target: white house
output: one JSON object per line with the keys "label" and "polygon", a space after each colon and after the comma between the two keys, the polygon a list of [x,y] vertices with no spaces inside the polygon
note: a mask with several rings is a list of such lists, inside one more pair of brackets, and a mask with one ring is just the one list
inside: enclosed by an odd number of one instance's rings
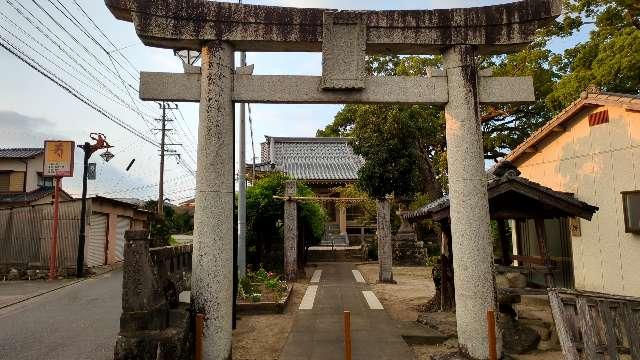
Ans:
{"label": "white house", "polygon": [[[574,286],[578,289],[624,295],[640,296],[640,96],[594,92],[584,92],[581,97],[535,133],[506,157],[522,172],[522,176],[555,190],[572,194],[578,199],[600,208],[591,221],[566,219],[547,224],[549,242],[560,239],[568,245],[564,257],[557,260],[573,262]],[[533,236],[529,224],[521,223],[514,227],[517,243],[522,244],[529,237]],[[518,250],[523,251],[520,244]]]}

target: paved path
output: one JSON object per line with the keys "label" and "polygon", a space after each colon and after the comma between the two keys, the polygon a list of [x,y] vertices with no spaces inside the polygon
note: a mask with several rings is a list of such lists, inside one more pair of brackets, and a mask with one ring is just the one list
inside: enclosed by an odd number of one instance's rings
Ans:
{"label": "paved path", "polygon": [[82,280],[74,279],[65,279],[52,281],[44,280],[22,281],[4,281],[0,282],[0,309],[1,309],[43,294],[52,291],[71,285]]}
{"label": "paved path", "polygon": [[379,359],[408,360],[413,359],[410,349],[403,340],[395,323],[388,315],[366,284],[357,280],[364,281],[351,263],[325,263],[318,266],[321,273],[315,273],[295,317],[294,324],[280,359],[287,360],[309,359],[314,360],[344,360],[343,325],[343,310],[351,311],[352,345],[353,359]]}
{"label": "paved path", "polygon": [[113,349],[119,328],[119,318],[121,311],[122,271],[114,271],[64,288],[21,303],[10,306],[0,310],[0,360],[36,360],[40,359],[59,360],[100,360],[113,359]]}

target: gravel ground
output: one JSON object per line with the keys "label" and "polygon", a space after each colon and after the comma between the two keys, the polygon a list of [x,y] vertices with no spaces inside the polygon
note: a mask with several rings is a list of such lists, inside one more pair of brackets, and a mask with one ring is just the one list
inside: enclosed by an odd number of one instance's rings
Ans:
{"label": "gravel ground", "polygon": [[[431,276],[431,269],[426,267],[393,267],[394,279],[398,284],[378,284],[378,263],[370,263],[357,266],[392,318],[399,321],[411,321],[416,320],[419,314],[419,307],[425,303],[433,297],[435,290]],[[421,345],[411,346],[417,360],[430,360],[431,356],[449,353],[455,350],[457,342],[451,340],[441,345]],[[531,354],[512,356],[515,360],[558,360],[563,358],[562,352],[537,352]]]}
{"label": "gravel ground", "polygon": [[278,359],[280,353],[286,342],[289,333],[292,327],[295,314],[308,284],[304,281],[294,284],[292,296],[284,314],[258,315],[244,315],[237,321],[237,328],[233,333],[233,338],[232,351],[234,360],[271,360]]}

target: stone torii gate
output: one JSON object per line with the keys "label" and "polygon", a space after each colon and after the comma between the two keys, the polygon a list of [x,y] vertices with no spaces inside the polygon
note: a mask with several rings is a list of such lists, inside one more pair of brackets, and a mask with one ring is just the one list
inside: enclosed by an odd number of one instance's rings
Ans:
{"label": "stone torii gate", "polygon": [[[198,0],[104,0],[114,17],[134,23],[138,36],[148,46],[182,50],[202,51],[202,71],[186,74],[142,73],[140,93],[143,100],[155,100],[200,102],[197,187],[193,265],[193,304],[195,311],[205,315],[203,359],[229,359],[231,354],[232,259],[234,178],[234,103],[381,103],[441,105],[445,107],[452,234],[453,238],[458,329],[460,348],[476,358],[488,358],[487,309],[495,309],[495,292],[486,182],[484,168],[479,103],[509,103],[534,101],[532,79],[483,76],[477,72],[476,55],[509,53],[520,49],[532,41],[536,30],[549,23],[561,13],[561,0],[529,0],[494,6],[462,9],[399,11],[349,11],[261,6]],[[237,73],[234,67],[234,51],[260,52],[321,51],[323,55],[323,76],[256,76]],[[444,54],[444,70],[429,77],[367,77],[364,57],[369,54]]]}

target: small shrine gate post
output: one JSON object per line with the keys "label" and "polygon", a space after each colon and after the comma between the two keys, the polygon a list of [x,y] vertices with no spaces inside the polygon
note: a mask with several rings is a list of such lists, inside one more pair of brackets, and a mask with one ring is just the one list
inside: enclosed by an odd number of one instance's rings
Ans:
{"label": "small shrine gate post", "polygon": [[[479,111],[479,103],[510,103],[535,101],[531,77],[512,78],[485,76],[477,71],[476,56],[517,51],[532,41],[536,30],[552,21],[561,13],[561,0],[529,0],[480,8],[400,11],[353,11],[276,7],[195,0],[104,0],[116,18],[134,23],[138,36],[148,46],[202,51],[202,67],[186,74],[141,73],[140,97],[144,100],[200,102],[197,187],[194,240],[192,301],[195,311],[205,315],[203,359],[231,359],[232,262],[234,177],[234,102],[299,104],[360,103],[427,104],[445,106],[450,188],[451,218],[455,274],[458,332],[461,350],[476,358],[486,359],[488,355],[487,311],[496,309],[492,245],[489,230],[489,214]],[[321,51],[323,55],[323,76],[253,76],[234,68],[234,51],[260,52],[277,51]],[[431,77],[372,77],[365,75],[366,54],[444,54],[444,69],[433,71]]]}

